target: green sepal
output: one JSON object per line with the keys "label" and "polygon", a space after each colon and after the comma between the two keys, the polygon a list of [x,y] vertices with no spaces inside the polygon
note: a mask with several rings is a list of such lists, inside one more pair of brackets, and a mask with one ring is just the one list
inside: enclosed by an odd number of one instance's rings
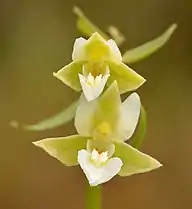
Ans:
{"label": "green sepal", "polygon": [[119,173],[120,176],[129,176],[135,174],[148,172],[152,170],[156,169],[162,166],[160,162],[148,155],[143,153],[129,145],[125,143],[117,142],[113,144],[115,145],[115,151],[114,156],[117,157],[118,157],[122,160],[123,164],[123,165],[120,172]]}
{"label": "green sepal", "polygon": [[39,141],[33,142],[34,145],[39,147],[41,148],[50,155],[58,160],[67,166],[74,166],[78,164],[77,159],[78,151],[82,149],[85,149],[86,147],[87,142],[90,138],[83,137],[78,135],[73,135],[71,136],[64,137],[50,138],[44,139]]}
{"label": "green sepal", "polygon": [[118,130],[117,124],[119,123],[120,117],[120,109],[121,101],[118,88],[116,81],[114,81],[114,82],[102,95],[102,96],[95,100],[90,102],[88,102],[82,94],[77,111],[75,119],[75,126],[77,130],[78,134],[86,136],[93,135],[95,139],[109,139],[116,134],[117,128]]}
{"label": "green sepal", "polygon": [[65,66],[56,73],[53,73],[54,76],[60,80],[65,84],[67,85],[76,91],[81,91],[81,86],[79,80],[78,73],[82,73],[82,68],[83,62],[79,61],[75,62],[72,62],[69,64]]}
{"label": "green sepal", "polygon": [[110,72],[111,73],[109,78],[107,82],[107,85],[109,85],[115,80],[117,81],[119,90],[121,94],[126,92],[135,90],[141,86],[146,80],[141,76],[122,62],[119,63],[115,62],[109,62]]}

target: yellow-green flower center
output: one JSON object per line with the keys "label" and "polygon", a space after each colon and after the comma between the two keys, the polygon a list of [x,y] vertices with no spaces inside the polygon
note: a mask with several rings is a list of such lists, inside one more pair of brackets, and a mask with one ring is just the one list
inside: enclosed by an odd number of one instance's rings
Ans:
{"label": "yellow-green flower center", "polygon": [[102,122],[98,125],[94,131],[93,135],[93,139],[96,140],[102,141],[106,141],[106,142],[110,140],[111,133],[112,131],[111,126],[108,122],[104,121]]}
{"label": "yellow-green flower center", "polygon": [[105,59],[110,55],[110,51],[108,45],[104,43],[99,40],[95,41],[94,43],[87,45],[85,49],[86,49],[87,55],[89,58],[89,60],[101,60]]}
{"label": "yellow-green flower center", "polygon": [[94,78],[100,75],[110,74],[109,73],[109,71],[107,63],[103,61],[96,61],[94,62],[88,62],[84,64],[83,69],[83,73],[84,75],[88,75],[90,72],[91,74]]}

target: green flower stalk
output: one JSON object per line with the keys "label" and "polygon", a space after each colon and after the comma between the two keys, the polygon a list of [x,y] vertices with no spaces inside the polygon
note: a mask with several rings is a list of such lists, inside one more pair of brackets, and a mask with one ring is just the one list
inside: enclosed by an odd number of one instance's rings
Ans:
{"label": "green flower stalk", "polygon": [[91,101],[97,98],[102,92],[106,84],[110,86],[115,79],[117,81],[120,93],[124,93],[128,91],[132,91],[136,89],[142,85],[146,80],[122,62],[122,57],[117,45],[116,45],[115,41],[111,39],[107,41],[103,38],[96,32],[87,40],[83,38],[79,38],[75,40],[72,56],[72,62],[53,75],[69,86],[78,92],[82,89],[85,96],[88,101]]}
{"label": "green flower stalk", "polygon": [[122,104],[119,89],[116,81],[114,81],[110,87],[99,97],[93,101],[88,102],[83,93],[81,96],[77,110],[75,120],[75,126],[78,133],[79,134],[66,137],[52,138],[44,139],[33,143],[37,146],[43,148],[46,152],[60,161],[67,166],[73,166],[79,164],[86,176],[91,186],[95,186],[107,182],[117,174],[121,176],[129,176],[134,174],[147,172],[160,167],[161,165],[157,160],[145,154],[125,143],[133,134],[139,118],[141,106],[139,95],[133,92]]}

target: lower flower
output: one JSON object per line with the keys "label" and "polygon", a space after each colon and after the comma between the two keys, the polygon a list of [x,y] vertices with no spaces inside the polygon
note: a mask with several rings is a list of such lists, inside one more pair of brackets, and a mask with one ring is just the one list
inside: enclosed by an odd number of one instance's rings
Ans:
{"label": "lower flower", "polygon": [[79,134],[66,137],[52,138],[45,139],[35,142],[35,145],[44,149],[49,154],[68,166],[80,165],[84,172],[91,186],[95,186],[108,181],[117,174],[121,176],[129,176],[135,174],[147,172],[160,167],[162,165],[157,160],[143,153],[124,142],[132,136],[136,127],[139,117],[141,105],[139,96],[135,93],[132,93],[122,104],[118,87],[115,81],[100,97],[93,101],[89,102],[85,99],[84,95],[81,96],[75,118],[75,126],[78,133]]}

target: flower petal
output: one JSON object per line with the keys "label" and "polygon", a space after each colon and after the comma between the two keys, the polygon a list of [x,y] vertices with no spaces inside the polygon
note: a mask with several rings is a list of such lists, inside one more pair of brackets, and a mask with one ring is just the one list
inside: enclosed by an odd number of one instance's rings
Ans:
{"label": "flower petal", "polygon": [[132,91],[140,87],[145,81],[145,79],[123,63],[121,63],[109,62],[110,74],[111,74],[108,80],[107,84],[109,85],[115,80],[117,81],[119,90],[121,94],[130,91]]}
{"label": "flower petal", "polygon": [[87,42],[87,40],[81,37],[79,39],[78,37],[75,41],[72,54],[72,60],[75,61],[79,61],[86,60],[84,49],[85,45]]}
{"label": "flower petal", "polygon": [[78,153],[78,161],[89,182],[90,185],[92,186],[96,186],[100,184],[104,183],[108,181],[116,175],[120,170],[122,165],[122,161],[118,158],[113,158],[109,159],[105,165],[101,166],[95,166],[90,159],[90,155],[92,155],[86,150],[80,150]]}
{"label": "flower petal", "polygon": [[104,93],[99,99],[98,104],[98,112],[94,114],[99,117],[98,118],[98,119],[100,123],[100,119],[104,117],[105,118],[107,118],[110,122],[112,118],[114,120],[117,115],[118,117],[119,111],[119,110],[121,103],[121,99],[119,95],[119,90],[116,81],[114,81],[111,85]]}
{"label": "flower petal", "polygon": [[111,75],[107,74],[103,76],[101,74],[95,78],[94,78],[90,73],[86,79],[82,74],[79,74],[79,79],[85,96],[88,101],[91,101],[97,98],[102,92],[104,88],[108,78]]}
{"label": "flower petal", "polygon": [[124,137],[123,135],[124,140],[126,140],[130,138],[133,134],[137,125],[139,118],[141,105],[139,95],[136,93],[132,93],[122,104],[121,108],[122,112],[122,123],[123,123],[121,127],[123,129],[122,132],[123,134],[124,132]]}
{"label": "flower petal", "polygon": [[89,102],[86,99],[83,93],[80,98],[78,107],[77,108],[75,119],[75,127],[78,133],[83,136],[91,136],[94,128],[94,124],[93,117],[97,104],[97,102],[96,100]]}
{"label": "flower petal", "polygon": [[78,150],[80,150],[87,147],[86,146],[87,142],[90,138],[82,137],[78,135],[74,135],[66,137],[50,138],[44,139],[39,141],[33,142],[33,144],[41,148],[48,153],[48,154],[57,159],[67,166],[73,166],[78,164],[77,159]]}
{"label": "flower petal", "polygon": [[71,63],[67,65],[60,70],[56,73],[53,73],[53,75],[67,85],[73,89],[77,91],[79,91],[81,90],[81,86],[79,80],[78,73],[80,73],[82,72],[82,68],[83,62],[71,62]]}
{"label": "flower petal", "polygon": [[115,143],[115,151],[114,156],[118,157],[122,160],[123,164],[123,166],[120,172],[119,173],[120,176],[129,176],[135,174],[148,172],[152,170],[156,169],[162,166],[162,164],[155,159],[146,154],[143,153],[136,149],[125,143]]}
{"label": "flower petal", "polygon": [[100,178],[102,174],[103,168],[104,167],[95,167],[94,164],[91,163],[91,153],[90,153],[86,150],[83,149],[83,150],[78,151],[78,162],[81,168],[86,176],[86,177],[88,180],[90,185],[91,185],[95,182],[94,181]]}
{"label": "flower petal", "polygon": [[100,184],[108,181],[114,177],[115,175],[119,173],[123,164],[121,159],[117,157],[112,157],[114,158],[110,158],[107,163],[105,167],[105,172],[103,174],[101,179],[99,179],[101,180],[96,183],[99,184]]}
{"label": "flower petal", "polygon": [[[77,132],[81,135],[87,136],[91,136],[92,135],[94,130],[95,130],[101,125],[105,128],[109,128],[112,135],[114,136],[114,134],[117,128],[121,114],[120,110],[121,106],[121,100],[116,82],[114,82],[102,95],[102,96],[95,100],[90,102],[88,102],[82,94],[77,110],[75,120],[75,126],[77,130]],[[101,138],[101,135],[98,135],[98,138]],[[106,137],[108,136],[103,136]]]}
{"label": "flower petal", "polygon": [[114,55],[114,59],[120,62],[122,61],[122,58],[121,53],[115,41],[111,39],[106,42],[108,46],[109,46],[111,50]]}
{"label": "flower petal", "polygon": [[[119,94],[119,90],[116,81],[104,92],[104,94],[99,98],[97,108],[94,113],[94,119],[95,135],[95,139],[99,139],[100,140],[109,138],[110,139],[116,137],[116,132],[118,128],[121,114],[120,110],[121,106],[121,99]],[[103,138],[102,135],[102,131],[103,133]]]}
{"label": "flower petal", "polygon": [[95,32],[88,40],[86,45],[85,48],[86,57],[87,56],[89,61],[93,61],[97,60],[101,61],[102,60],[107,60],[110,55],[111,55],[111,51],[109,47],[106,43],[105,39],[100,35],[98,34],[100,33]]}

